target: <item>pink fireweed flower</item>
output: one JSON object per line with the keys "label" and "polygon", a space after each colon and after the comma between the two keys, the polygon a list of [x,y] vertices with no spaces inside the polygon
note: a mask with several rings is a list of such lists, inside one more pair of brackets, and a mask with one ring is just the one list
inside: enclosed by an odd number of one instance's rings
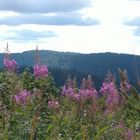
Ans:
{"label": "pink fireweed flower", "polygon": [[97,93],[98,95],[96,88],[95,90],[94,84],[92,80],[90,74],[87,79],[83,79],[81,87],[79,91],[80,96],[82,100],[89,100],[97,97],[98,96]]}
{"label": "pink fireweed flower", "polygon": [[107,97],[106,102],[106,106],[107,108],[105,112],[107,113],[105,114],[113,113],[119,109],[120,96],[119,95],[117,92],[114,92],[110,93]]}
{"label": "pink fireweed flower", "polygon": [[80,101],[80,94],[78,93],[74,93],[76,94],[73,94],[69,97],[73,100],[76,101]]}
{"label": "pink fireweed flower", "polygon": [[80,100],[80,96],[79,93],[77,93],[75,89],[67,85],[64,85],[62,92],[62,95],[68,98],[73,100],[78,101]]}
{"label": "pink fireweed flower", "polygon": [[112,93],[117,92],[116,87],[113,81],[111,82],[104,82],[100,90],[100,93],[103,95],[111,94]]}
{"label": "pink fireweed flower", "polygon": [[31,93],[26,91],[26,90],[24,90],[22,91],[18,94],[14,96],[14,97],[16,104],[20,105],[24,105],[27,101],[28,97],[29,99],[30,94]]}
{"label": "pink fireweed flower", "polygon": [[107,106],[113,107],[111,106],[119,104],[119,95],[117,93],[113,92],[114,93],[109,94],[107,99],[106,102]]}
{"label": "pink fireweed flower", "polygon": [[93,89],[95,87],[93,86],[94,84],[92,80],[90,74],[87,78],[87,79],[84,78],[82,82],[81,87],[83,89]]}
{"label": "pink fireweed flower", "polygon": [[8,59],[10,58],[4,58],[3,62],[6,69],[10,71],[14,71],[15,70],[17,66],[17,62],[13,59],[13,60]]}
{"label": "pink fireweed flower", "polygon": [[129,92],[132,87],[129,83],[125,82],[126,83],[121,83],[120,86],[120,91],[124,93]]}
{"label": "pink fireweed flower", "polygon": [[51,109],[58,109],[59,108],[59,104],[58,101],[50,100],[48,102],[48,108]]}
{"label": "pink fireweed flower", "polygon": [[132,87],[129,83],[128,81],[127,74],[126,70],[124,71],[119,70],[120,74],[120,79],[121,81],[120,86],[120,90],[122,93],[126,93],[129,92]]}
{"label": "pink fireweed flower", "polygon": [[126,138],[124,139],[131,140],[133,139],[133,131],[129,129],[125,132],[124,137]]}
{"label": "pink fireweed flower", "polygon": [[100,91],[101,94],[106,96],[111,93],[116,92],[117,92],[115,84],[115,81],[113,75],[109,72],[106,76],[101,88]]}
{"label": "pink fireweed flower", "polygon": [[106,104],[106,108],[107,107],[105,111],[105,113],[106,115],[110,113],[114,113],[114,110],[115,112],[118,108],[119,103],[121,99],[118,93],[118,91],[116,87],[115,83],[113,80],[109,82],[108,81],[104,82],[101,88],[100,93],[105,97],[106,101],[105,100]]}
{"label": "pink fireweed flower", "polygon": [[36,64],[34,67],[34,75],[36,78],[45,77],[48,75],[48,69],[46,65],[42,65]]}
{"label": "pink fireweed flower", "polygon": [[97,97],[97,92],[93,85],[93,83],[90,76],[89,75],[87,80],[85,79],[83,80],[81,88],[79,90],[76,88],[73,80],[69,80],[66,84],[66,86],[65,84],[62,91],[62,95],[72,100],[76,101],[85,100],[89,100]]}
{"label": "pink fireweed flower", "polygon": [[80,96],[82,100],[89,100],[97,97],[97,91],[94,89],[80,89],[79,92]]}
{"label": "pink fireweed flower", "polygon": [[65,85],[64,85],[62,93],[62,95],[68,98],[76,101],[80,101],[81,99],[84,100],[89,100],[97,97],[97,91],[94,89],[81,89],[78,91],[77,91],[74,89],[70,87],[68,87]]}
{"label": "pink fireweed flower", "polygon": [[69,95],[74,94],[74,89],[71,87],[65,85],[63,86],[62,95],[65,96],[71,96]]}

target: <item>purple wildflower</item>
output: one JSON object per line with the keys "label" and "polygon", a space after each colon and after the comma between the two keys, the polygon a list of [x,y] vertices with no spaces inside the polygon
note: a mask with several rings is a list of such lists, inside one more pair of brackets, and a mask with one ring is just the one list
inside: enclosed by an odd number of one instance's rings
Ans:
{"label": "purple wildflower", "polygon": [[69,86],[71,85],[64,85],[62,93],[62,95],[68,98],[73,100],[78,101],[80,100],[80,96],[79,93],[77,93],[75,89],[71,87]]}
{"label": "purple wildflower", "polygon": [[91,75],[88,75],[87,79],[84,78],[82,82],[82,84],[81,88],[84,89],[93,89],[95,87],[93,86],[94,84],[91,78]]}
{"label": "purple wildflower", "polygon": [[80,101],[80,95],[78,93],[78,89],[77,91],[75,87],[76,83],[76,80],[75,79],[73,80],[69,77],[65,85],[63,86],[62,95],[66,97],[71,100],[78,101]]}
{"label": "purple wildflower", "polygon": [[114,82],[113,81],[111,82],[104,82],[100,90],[100,93],[102,93],[102,95],[107,95],[115,92],[116,93],[117,92]]}
{"label": "purple wildflower", "polygon": [[94,89],[80,89],[79,92],[80,96],[82,100],[89,100],[97,97],[97,91]]}
{"label": "purple wildflower", "polygon": [[106,108],[105,113],[106,115],[110,113],[114,113],[114,111],[116,111],[120,108],[118,106],[120,101],[120,97],[118,93],[114,92],[110,94],[107,96],[106,103],[107,110]]}
{"label": "purple wildflower", "polygon": [[69,79],[67,83],[65,84],[67,85],[64,85],[62,93],[62,95],[66,97],[75,101],[85,100],[89,100],[97,97],[97,93],[96,89],[92,86],[93,83],[90,77],[90,75],[87,80],[84,79],[82,84],[82,88],[81,86],[80,90],[76,90],[75,86],[74,81],[73,81]]}
{"label": "purple wildflower", "polygon": [[80,101],[80,94],[78,93],[73,94],[71,95],[71,99],[75,101]]}
{"label": "purple wildflower", "polygon": [[126,93],[129,92],[132,86],[130,85],[128,81],[126,69],[125,71],[119,70],[121,82],[120,85],[120,90],[122,93]]}
{"label": "purple wildflower", "polygon": [[94,85],[90,75],[89,75],[87,79],[83,79],[81,89],[79,91],[80,96],[82,100],[89,100],[97,97],[97,92],[95,88],[94,89]]}
{"label": "purple wildflower", "polygon": [[100,93],[105,97],[106,101],[106,107],[107,107],[105,111],[105,115],[106,114],[112,113],[118,109],[118,106],[120,101],[120,97],[118,93],[118,91],[116,87],[115,82],[112,76],[111,75],[110,73],[108,77],[107,75],[107,79],[104,80],[106,81],[104,81],[102,86],[100,90]]}
{"label": "purple wildflower", "polygon": [[74,94],[74,89],[73,88],[66,85],[64,85],[63,88],[62,94],[63,96],[67,96],[67,97],[71,95],[72,94]]}
{"label": "purple wildflower", "polygon": [[29,97],[30,96],[30,92],[28,92],[25,90],[22,91],[18,94],[14,96],[14,97],[16,104],[20,105],[24,105]]}
{"label": "purple wildflower", "polygon": [[59,107],[59,103],[57,101],[51,100],[49,101],[48,102],[48,108],[53,109],[58,109]]}
{"label": "purple wildflower", "polygon": [[132,140],[133,136],[133,131],[129,129],[128,129],[126,133],[125,131],[125,139],[130,140]]}
{"label": "purple wildflower", "polygon": [[7,58],[4,58],[3,62],[6,69],[10,71],[14,71],[15,70],[17,66],[17,62],[13,59],[14,60],[10,60],[7,56]]}
{"label": "purple wildflower", "polygon": [[107,106],[111,106],[110,107],[114,105],[114,104],[117,105],[118,105],[119,101],[119,95],[117,93],[113,92],[114,93],[109,94],[106,102]]}
{"label": "purple wildflower", "polygon": [[124,93],[129,92],[132,86],[127,82],[123,83],[121,83],[120,86],[120,91]]}
{"label": "purple wildflower", "polygon": [[46,65],[42,65],[36,64],[34,67],[34,75],[36,78],[45,77],[48,75],[48,69]]}

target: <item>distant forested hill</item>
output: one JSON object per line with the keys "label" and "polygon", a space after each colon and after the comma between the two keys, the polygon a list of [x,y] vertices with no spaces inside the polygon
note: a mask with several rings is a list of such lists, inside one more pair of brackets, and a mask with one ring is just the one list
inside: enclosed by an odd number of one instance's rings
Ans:
{"label": "distant forested hill", "polygon": [[[103,81],[103,78],[108,71],[109,71],[116,75],[116,79],[118,76],[117,74],[118,68],[125,69],[126,69],[128,73],[129,79],[132,83],[136,83],[136,76],[140,71],[140,56],[129,55],[125,54],[107,53],[87,54],[74,53],[64,52],[48,51],[43,50],[39,51],[41,61],[44,63],[48,65],[54,75],[55,78],[59,79],[60,76],[67,77],[68,73],[72,74],[72,75],[76,74],[77,78],[79,73],[80,77],[88,74],[92,74],[94,79],[100,79],[95,81],[97,82],[102,79]],[[16,60],[20,67],[21,66],[27,66],[31,67],[34,65],[35,55],[35,51],[25,51],[27,52],[13,54],[12,57]],[[2,60],[4,54],[0,54],[0,60]],[[0,61],[0,65],[2,68],[2,61]],[[63,82],[60,78],[60,83]]]}

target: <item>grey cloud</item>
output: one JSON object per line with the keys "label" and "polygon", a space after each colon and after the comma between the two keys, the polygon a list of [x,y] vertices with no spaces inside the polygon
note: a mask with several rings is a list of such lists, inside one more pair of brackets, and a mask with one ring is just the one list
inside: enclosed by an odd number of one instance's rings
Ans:
{"label": "grey cloud", "polygon": [[44,13],[65,12],[78,10],[89,6],[91,5],[91,0],[1,0],[0,3],[0,11],[12,11],[20,13]]}
{"label": "grey cloud", "polygon": [[[99,24],[99,22],[97,20],[89,18],[82,18],[82,15],[77,15],[78,13],[77,11],[92,5],[92,0],[1,0],[0,3],[0,11],[11,11],[15,12],[20,13],[19,15],[15,16],[8,16],[10,17],[5,16],[4,18],[0,18],[0,25],[6,25],[13,26],[25,24],[29,24],[48,25],[69,25],[86,26],[90,26]],[[49,14],[52,13],[55,15],[43,15],[45,14]]]}
{"label": "grey cloud", "polygon": [[133,26],[137,27],[137,28],[133,30],[133,35],[138,36],[140,36],[140,17],[137,17],[132,20],[128,21],[125,22],[125,24],[129,26]]}
{"label": "grey cloud", "polygon": [[34,14],[21,14],[17,16],[7,17],[0,19],[0,25],[6,25],[13,26],[25,24],[30,24],[47,25],[71,25],[84,26],[88,26],[97,25],[100,23],[97,20],[89,18],[85,18],[84,20],[81,15],[73,14],[67,14],[69,15],[63,14],[50,15]]}
{"label": "grey cloud", "polygon": [[140,26],[140,17],[137,17],[129,21],[126,21],[125,24],[131,26]]}
{"label": "grey cloud", "polygon": [[43,31],[37,32],[39,31],[26,30],[22,30],[16,31],[10,30],[12,31],[8,31],[5,35],[1,34],[0,35],[0,39],[3,40],[13,40],[18,42],[29,41],[27,42],[32,41],[38,41],[43,38],[47,38],[59,36],[54,32],[52,31]]}
{"label": "grey cloud", "polygon": [[134,30],[134,35],[139,36],[140,36],[140,25],[138,28]]}

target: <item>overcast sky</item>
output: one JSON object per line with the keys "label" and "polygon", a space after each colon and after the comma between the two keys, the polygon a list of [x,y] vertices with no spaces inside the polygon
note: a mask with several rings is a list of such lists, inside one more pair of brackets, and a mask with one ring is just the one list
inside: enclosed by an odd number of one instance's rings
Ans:
{"label": "overcast sky", "polygon": [[87,53],[107,52],[128,53],[132,54],[134,53],[140,55],[140,0],[58,0],[1,0],[0,3],[0,52],[3,52],[6,46],[6,42],[9,42],[9,47],[11,52],[20,52],[28,50],[32,50],[36,48],[36,45],[38,45],[40,49],[48,50],[65,51]]}

